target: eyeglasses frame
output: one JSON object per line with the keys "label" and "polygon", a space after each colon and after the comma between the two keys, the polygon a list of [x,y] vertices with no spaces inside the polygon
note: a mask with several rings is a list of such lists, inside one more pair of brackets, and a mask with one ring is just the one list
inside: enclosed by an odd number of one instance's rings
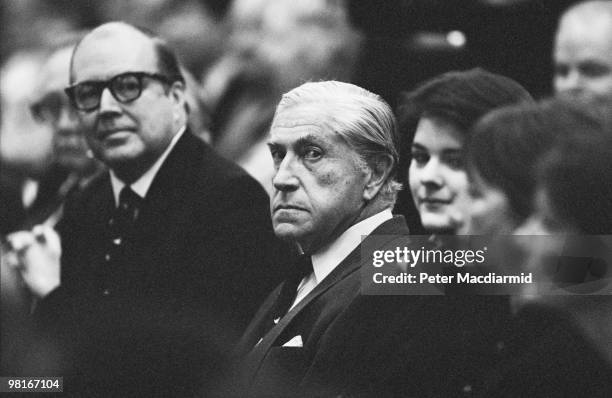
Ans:
{"label": "eyeglasses frame", "polygon": [[[125,104],[137,100],[142,94],[143,88],[143,78],[146,77],[157,80],[165,84],[170,85],[177,81],[184,84],[184,79],[180,76],[169,77],[155,72],[146,72],[142,71],[138,72],[127,71],[116,75],[106,80],[90,80],[73,84],[68,86],[64,90],[70,100],[70,102],[75,109],[86,112],[92,112],[100,107],[101,100],[101,96],[104,90],[108,88],[111,94],[119,103]],[[125,101],[117,97],[117,96],[112,88],[112,82],[116,79],[126,75],[133,75],[137,77],[139,84],[139,94],[132,99]],[[101,87],[98,104],[94,107],[88,108],[82,108],[78,106],[75,96],[75,91],[76,87],[83,84],[93,84]]]}

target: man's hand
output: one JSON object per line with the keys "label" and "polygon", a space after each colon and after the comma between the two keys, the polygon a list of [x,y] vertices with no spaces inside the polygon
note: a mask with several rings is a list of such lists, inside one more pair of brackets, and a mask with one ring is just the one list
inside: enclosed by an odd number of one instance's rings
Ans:
{"label": "man's hand", "polygon": [[39,298],[43,298],[60,285],[60,268],[61,246],[59,235],[50,227],[41,225],[37,225],[32,231],[19,231],[9,235],[7,239],[11,247],[10,263],[19,270],[25,283],[32,293]]}

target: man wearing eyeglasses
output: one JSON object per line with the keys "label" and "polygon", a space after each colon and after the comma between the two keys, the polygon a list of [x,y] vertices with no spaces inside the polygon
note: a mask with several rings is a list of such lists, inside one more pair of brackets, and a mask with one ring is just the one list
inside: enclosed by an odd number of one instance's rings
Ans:
{"label": "man wearing eyeglasses", "polygon": [[[32,83],[35,87],[34,95],[30,95],[30,109],[34,120],[52,131],[53,161],[43,177],[37,181],[28,182],[25,187],[34,187],[35,196],[31,204],[26,210],[26,218],[20,224],[21,230],[8,235],[2,247],[2,289],[19,293],[19,297],[23,299],[24,308],[29,308],[38,298],[43,297],[58,285],[60,276],[60,266],[56,256],[40,257],[34,262],[20,263],[20,254],[28,251],[27,247],[39,237],[45,236],[47,247],[52,248],[59,240],[53,228],[61,218],[64,201],[72,193],[84,188],[100,170],[99,163],[86,154],[88,149],[77,116],[64,92],[73,48],[78,37],[68,37],[50,52]],[[2,341],[2,361],[5,368],[11,369],[11,375],[17,368],[25,372],[32,368],[28,363],[28,347],[37,346],[23,338],[17,339],[9,337]],[[27,312],[23,312],[22,324],[15,315],[2,318],[2,329],[27,325]],[[24,326],[19,332],[22,336],[30,331]],[[30,145],[40,145],[33,141]]]}
{"label": "man wearing eyeglasses", "polygon": [[70,59],[76,39],[71,37],[53,51],[43,64],[37,77],[35,96],[31,103],[30,108],[34,120],[43,125],[50,127],[53,133],[53,161],[45,177],[36,186],[36,196],[27,210],[25,221],[21,225],[21,230],[8,235],[3,260],[14,269],[20,270],[24,278],[24,284],[34,300],[43,297],[58,285],[60,271],[58,262],[49,261],[27,262],[22,265],[19,261],[20,253],[41,234],[47,234],[50,240],[57,238],[53,229],[62,216],[64,202],[70,194],[83,188],[101,171],[101,164],[90,155],[75,111],[69,103],[64,91],[69,72]]}
{"label": "man wearing eyeglasses", "polygon": [[59,375],[76,377],[64,382],[64,390],[99,396],[190,396],[196,390],[210,388],[222,361],[263,298],[277,281],[273,266],[284,252],[273,234],[267,208],[267,197],[261,186],[241,169],[216,154],[186,128],[185,85],[175,56],[162,40],[124,23],[107,23],[87,34],[76,47],[72,55],[69,86],[65,90],[78,114],[88,144],[95,156],[109,168],[109,172],[95,181],[80,195],[67,203],[64,218],[58,227],[62,240],[62,270],[60,286],[43,299],[38,309],[41,318],[58,331],[60,342],[69,342],[73,348],[68,354],[72,368]]}
{"label": "man wearing eyeglasses", "polygon": [[[30,107],[33,118],[40,123],[51,126],[53,133],[53,146],[54,162],[64,173],[65,177],[62,186],[58,188],[59,201],[63,201],[68,192],[86,185],[88,181],[100,171],[100,163],[94,159],[88,147],[76,112],[70,104],[63,90],[67,79],[71,55],[76,39],[71,39],[69,44],[60,47],[51,54],[41,69],[37,95]],[[46,223],[52,226],[61,218],[61,211],[56,214],[57,209],[51,208],[40,216],[34,218],[33,223]]]}

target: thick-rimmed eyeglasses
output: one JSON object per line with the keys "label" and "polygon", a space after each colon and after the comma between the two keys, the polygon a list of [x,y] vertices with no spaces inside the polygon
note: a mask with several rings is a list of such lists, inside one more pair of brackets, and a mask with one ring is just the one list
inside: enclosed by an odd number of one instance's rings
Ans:
{"label": "thick-rimmed eyeglasses", "polygon": [[145,77],[157,80],[161,82],[169,85],[176,81],[181,80],[177,78],[172,79],[160,74],[145,72],[125,72],[105,81],[85,81],[68,86],[65,91],[74,107],[79,110],[90,112],[96,110],[100,105],[102,92],[107,88],[115,99],[121,103],[128,103],[139,98],[143,90],[143,80]]}

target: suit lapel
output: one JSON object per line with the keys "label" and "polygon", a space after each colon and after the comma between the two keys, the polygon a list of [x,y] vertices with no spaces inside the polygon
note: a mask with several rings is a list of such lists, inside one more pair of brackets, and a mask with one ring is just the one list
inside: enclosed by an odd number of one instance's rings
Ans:
{"label": "suit lapel", "polygon": [[106,226],[115,208],[114,198],[109,174],[107,173],[100,185],[100,192],[96,194],[93,200],[88,203],[88,214],[95,214],[94,224],[98,225]]}
{"label": "suit lapel", "polygon": [[[250,384],[253,377],[259,369],[265,357],[278,338],[282,333],[291,323],[296,316],[314,300],[354,272],[360,269],[362,261],[361,256],[361,243],[319,284],[301,301],[284,316],[275,327],[270,330],[263,338],[252,350],[245,359],[245,367],[250,373],[248,379]],[[408,230],[405,226],[405,221],[403,216],[397,216],[392,219],[382,224],[372,232],[372,235],[389,235],[408,234]],[[268,311],[258,320],[260,323],[265,321],[274,303],[274,300],[267,309]],[[276,297],[281,287],[278,287]]]}
{"label": "suit lapel", "polygon": [[145,205],[147,210],[143,216],[152,216],[157,219],[160,214],[164,214],[169,207],[177,202],[185,193],[180,190],[190,185],[186,183],[193,174],[190,169],[193,167],[193,161],[197,156],[197,151],[200,147],[192,141],[197,139],[191,135],[189,131],[185,131],[183,135],[179,140],[166,159],[153,180],[145,201]]}
{"label": "suit lapel", "polygon": [[241,340],[234,351],[234,357],[239,358],[246,356],[254,347],[262,337],[265,327],[269,324],[272,313],[284,282],[283,282],[273,290],[262,305],[245,331]]}
{"label": "suit lapel", "polygon": [[108,223],[112,216],[115,209],[115,204],[109,174],[107,173],[102,178],[96,193],[91,196],[91,200],[87,201],[84,206],[85,210],[84,214],[93,215],[91,219],[84,218],[83,232],[93,238],[91,239],[85,239],[86,242],[96,243],[88,246],[82,253],[88,256],[88,260],[84,258],[78,259],[79,267],[84,270],[78,272],[83,275],[91,275],[100,265],[105,246],[98,243],[107,236]]}
{"label": "suit lapel", "polygon": [[[134,226],[134,232],[140,242],[148,242],[148,245],[160,250],[159,255],[170,255],[164,250],[171,249],[177,249],[187,242],[182,238],[190,232],[184,227],[190,223],[194,208],[192,197],[194,185],[192,181],[198,174],[196,170],[203,145],[186,130],[166,159],[153,180],[142,207],[140,215]],[[180,245],[169,248],[162,248],[155,245],[168,240],[176,242]],[[168,224],[168,220],[172,220],[172,224]]]}
{"label": "suit lapel", "polygon": [[[358,247],[318,285],[301,301],[284,316],[280,320],[278,324],[270,330],[245,358],[244,368],[248,373],[246,379],[250,384],[257,373],[265,357],[270,349],[281,334],[291,323],[296,316],[311,302],[353,272],[359,269],[360,263],[356,261],[360,253]],[[274,306],[275,299],[268,308],[265,314],[259,320],[261,330],[261,323],[266,321],[270,315],[269,313]],[[277,288],[277,297],[282,285]],[[251,339],[253,342],[256,338]]]}

